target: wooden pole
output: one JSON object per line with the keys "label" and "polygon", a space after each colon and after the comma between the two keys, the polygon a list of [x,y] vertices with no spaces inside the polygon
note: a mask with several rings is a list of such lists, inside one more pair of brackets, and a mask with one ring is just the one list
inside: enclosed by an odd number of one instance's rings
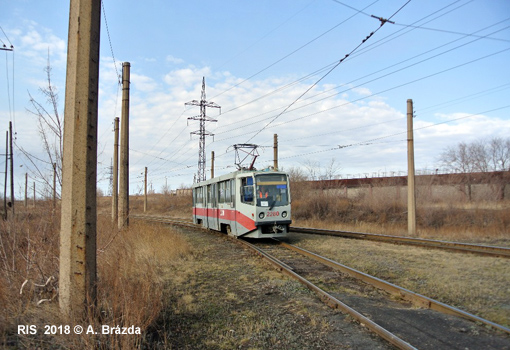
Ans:
{"label": "wooden pole", "polygon": [[11,199],[11,203],[12,215],[14,218],[15,212],[15,207],[14,186],[14,174],[13,153],[12,126],[12,122],[9,122],[9,140],[10,148],[9,152],[10,156],[10,179]]}
{"label": "wooden pole", "polygon": [[408,234],[412,236],[416,235],[416,210],[415,187],[415,175],[414,152],[413,118],[413,103],[412,99],[407,99],[407,133],[408,155],[408,224]]}
{"label": "wooden pole", "polygon": [[278,135],[276,134],[274,134],[274,144],[273,148],[274,154],[274,166],[273,166],[275,171],[279,170],[278,169]]}
{"label": "wooden pole", "polygon": [[4,190],[4,220],[7,220],[7,191],[8,171],[8,144],[9,134],[7,130],[6,135],[6,145],[5,164],[5,171]]}
{"label": "wooden pole", "polygon": [[144,214],[147,210],[147,167],[145,167],[144,184]]}
{"label": "wooden pole", "polygon": [[114,121],[114,144],[113,163],[113,167],[112,172],[113,170],[112,199],[112,221],[113,223],[117,222],[118,218],[118,167],[119,155],[118,157],[119,145],[119,119],[117,116]]}
{"label": "wooden pole", "polygon": [[213,150],[211,153],[211,178],[214,178],[214,167],[215,157],[215,153]]}
{"label": "wooden pole", "polygon": [[62,192],[60,246],[59,299],[60,309],[63,315],[79,317],[84,315],[90,306],[96,304],[96,228],[97,218],[96,195],[97,167],[97,136],[100,28],[101,0],[70,0],[70,6],[67,63],[64,121],[64,148],[62,174]]}
{"label": "wooden pole", "polygon": [[120,229],[129,225],[129,108],[130,76],[130,62],[123,62],[123,68],[122,81],[123,85],[122,92],[122,103],[120,139],[120,160],[119,164],[120,168],[119,175],[119,196],[118,227]]}

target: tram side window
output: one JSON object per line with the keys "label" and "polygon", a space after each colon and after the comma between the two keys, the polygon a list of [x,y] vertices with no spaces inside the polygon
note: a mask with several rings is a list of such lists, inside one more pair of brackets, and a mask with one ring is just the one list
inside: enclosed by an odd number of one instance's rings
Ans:
{"label": "tram side window", "polygon": [[226,183],[227,182],[223,181],[219,183],[219,203],[225,203],[225,187]]}
{"label": "tram side window", "polygon": [[213,207],[217,207],[217,185],[215,184],[209,184],[211,185],[207,185],[207,202],[208,206]]}
{"label": "tram side window", "polygon": [[228,203],[232,203],[232,190],[231,192],[232,186],[232,180],[227,180],[225,183],[225,202]]}
{"label": "tram side window", "polygon": [[241,189],[241,201],[245,203],[253,203],[254,197],[253,177],[247,177],[241,179],[242,186]]}
{"label": "tram side window", "polygon": [[196,197],[196,203],[201,203],[199,204],[203,203],[203,200],[202,189],[203,188],[199,187],[195,189]]}

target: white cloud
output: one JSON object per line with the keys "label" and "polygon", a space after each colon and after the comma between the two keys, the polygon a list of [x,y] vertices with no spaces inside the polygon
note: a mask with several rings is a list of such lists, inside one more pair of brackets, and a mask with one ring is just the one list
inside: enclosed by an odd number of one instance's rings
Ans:
{"label": "white cloud", "polygon": [[52,33],[52,31],[39,25],[35,22],[30,22],[29,26],[24,31],[20,31],[18,36],[20,44],[15,47],[16,52],[19,52],[23,56],[30,59],[33,65],[45,67],[46,66],[48,54],[50,55],[52,62],[51,61],[52,66],[59,66],[64,65],[64,69],[67,56],[67,47],[66,40],[58,37]]}
{"label": "white cloud", "polygon": [[150,92],[155,90],[159,86],[158,85],[152,78],[138,74],[134,73],[130,75],[131,79],[131,83],[133,87],[136,85],[136,89],[141,91],[144,92]]}
{"label": "white cloud", "polygon": [[177,58],[172,55],[167,55],[166,57],[166,61],[173,64],[180,64],[184,63],[184,60],[179,58]]}
{"label": "white cloud", "polygon": [[206,67],[198,69],[194,67],[187,68],[171,71],[164,76],[164,82],[172,87],[187,88],[198,85],[198,91],[200,91],[202,78],[205,76],[210,76],[210,68]]}

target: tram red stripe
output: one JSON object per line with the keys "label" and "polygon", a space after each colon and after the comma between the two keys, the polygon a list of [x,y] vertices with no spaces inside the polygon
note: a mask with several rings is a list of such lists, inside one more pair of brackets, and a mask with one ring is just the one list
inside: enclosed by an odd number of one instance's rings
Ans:
{"label": "tram red stripe", "polygon": [[256,229],[255,222],[254,220],[241,213],[238,211],[227,209],[222,209],[200,208],[193,208],[193,215],[200,216],[206,216],[210,218],[226,220],[231,221],[235,221],[247,229],[252,230]]}

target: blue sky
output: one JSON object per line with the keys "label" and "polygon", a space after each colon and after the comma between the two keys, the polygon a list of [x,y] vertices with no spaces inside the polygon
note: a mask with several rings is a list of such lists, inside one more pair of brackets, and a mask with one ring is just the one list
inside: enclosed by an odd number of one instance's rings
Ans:
{"label": "blue sky", "polygon": [[[439,167],[438,156],[445,148],[459,143],[510,135],[510,2],[505,0],[413,1],[378,0],[358,1],[311,0],[241,2],[237,1],[193,1],[179,2],[158,0],[138,1],[105,0],[101,31],[100,68],[98,186],[107,193],[113,145],[112,119],[120,115],[120,95],[117,82],[122,62],[131,63],[131,93],[130,187],[133,194],[141,191],[144,166],[149,168],[149,180],[157,192],[165,182],[173,189],[192,183],[198,160],[198,138],[189,136],[199,125],[186,119],[200,113],[197,107],[185,107],[186,102],[200,98],[201,80],[205,75],[208,99],[221,106],[222,114],[211,108],[207,114],[219,121],[206,126],[215,136],[206,140],[208,177],[211,151],[216,153],[216,175],[234,170],[233,144],[252,143],[260,145],[257,166],[261,168],[272,164],[273,133],[279,135],[280,167],[310,169],[322,174],[332,165],[339,177],[401,174],[406,171],[406,101],[413,98],[416,115],[414,120],[416,168],[432,170]],[[69,1],[30,0],[2,1],[0,20],[2,42],[14,45],[14,52],[0,52],[0,123],[7,129],[9,120],[13,120],[17,135],[16,143],[34,154],[42,154],[35,118],[28,112],[29,102],[28,92],[41,102],[45,99],[37,90],[45,84],[45,68],[49,52],[53,84],[58,88],[62,115],[65,95],[66,48],[69,10]],[[16,158],[17,189],[21,188],[29,164],[19,153]],[[374,31],[370,38],[325,77],[326,72]],[[398,11],[393,18],[378,30],[380,22],[370,15],[388,18]]]}

